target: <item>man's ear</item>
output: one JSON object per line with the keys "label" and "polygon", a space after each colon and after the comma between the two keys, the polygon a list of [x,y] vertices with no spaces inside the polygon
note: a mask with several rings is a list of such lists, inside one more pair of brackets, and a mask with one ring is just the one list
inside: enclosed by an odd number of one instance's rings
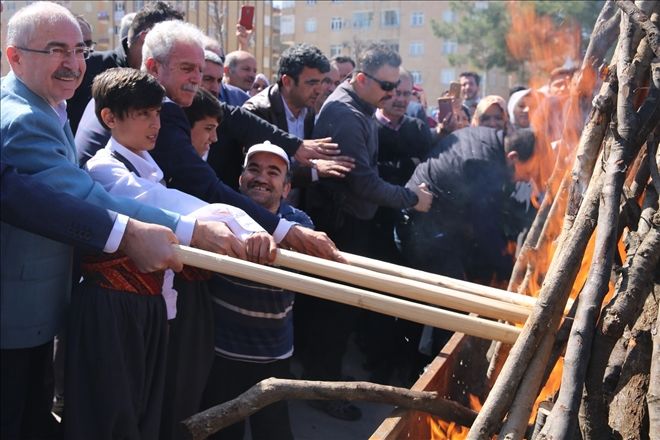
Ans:
{"label": "man's ear", "polygon": [[285,199],[287,198],[289,193],[291,189],[291,182],[289,181],[285,183],[283,189],[282,198]]}
{"label": "man's ear", "polygon": [[159,65],[158,61],[154,58],[150,56],[144,63],[148,73],[152,74],[154,76],[158,77],[158,71]]}
{"label": "man's ear", "polygon": [[509,151],[506,156],[509,161],[514,162],[515,162],[519,161],[519,157],[518,152],[514,151]]}
{"label": "man's ear", "polygon": [[116,123],[116,119],[115,115],[108,107],[102,109],[100,114],[102,119],[106,126],[107,126],[111,129],[115,127]]}
{"label": "man's ear", "polygon": [[286,74],[285,74],[281,76],[282,85],[287,88],[291,86],[293,81],[293,78]]}
{"label": "man's ear", "polygon": [[228,77],[230,72],[230,68],[228,66],[224,66],[223,68],[223,72],[225,77]]}
{"label": "man's ear", "polygon": [[21,61],[21,57],[20,50],[13,46],[8,46],[6,49],[6,55],[9,63],[11,67],[14,72],[20,74],[22,69]]}

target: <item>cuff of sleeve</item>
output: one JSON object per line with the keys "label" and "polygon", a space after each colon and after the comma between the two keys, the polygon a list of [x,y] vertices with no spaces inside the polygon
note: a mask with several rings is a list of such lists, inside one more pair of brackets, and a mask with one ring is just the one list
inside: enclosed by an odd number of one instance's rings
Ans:
{"label": "cuff of sleeve", "polygon": [[117,214],[112,229],[106,242],[103,251],[107,253],[113,253],[117,251],[119,247],[123,237],[129,218],[128,216],[121,214]]}
{"label": "cuff of sleeve", "polygon": [[196,221],[193,217],[187,216],[181,216],[179,221],[176,227],[175,233],[181,245],[189,246],[191,242],[193,233],[195,227]]}
{"label": "cuff of sleeve", "polygon": [[312,182],[315,182],[319,180],[318,170],[315,168],[311,168],[311,176]]}
{"label": "cuff of sleeve", "polygon": [[284,238],[289,231],[291,227],[297,224],[281,218],[275,230],[272,235],[276,243],[280,243]]}

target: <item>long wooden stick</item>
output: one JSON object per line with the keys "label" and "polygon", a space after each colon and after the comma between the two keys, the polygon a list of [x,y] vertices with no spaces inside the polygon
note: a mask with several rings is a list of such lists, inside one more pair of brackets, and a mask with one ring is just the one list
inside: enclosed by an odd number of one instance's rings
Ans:
{"label": "long wooden stick", "polygon": [[443,287],[373,271],[360,267],[348,265],[286,250],[279,250],[275,264],[289,268],[379,291],[390,293],[402,297],[440,306],[478,314],[482,316],[519,323],[524,323],[530,313],[530,309],[526,307]]}
{"label": "long wooden stick", "polygon": [[433,307],[399,299],[361,289],[330,282],[226,256],[184,246],[173,245],[177,254],[184,264],[250,280],[301,293],[357,307],[423,324],[459,332],[491,340],[501,340],[508,343],[514,343],[521,330],[513,326],[476,317],[439,309]]}
{"label": "long wooden stick", "polygon": [[[342,256],[347,260],[350,265],[361,267],[375,271],[400,277],[436,285],[484,297],[498,300],[504,302],[524,306],[532,309],[536,303],[536,298],[525,295],[496,288],[427,272],[377,260],[353,254],[342,252]],[[571,301],[570,300],[565,311],[570,310]]]}

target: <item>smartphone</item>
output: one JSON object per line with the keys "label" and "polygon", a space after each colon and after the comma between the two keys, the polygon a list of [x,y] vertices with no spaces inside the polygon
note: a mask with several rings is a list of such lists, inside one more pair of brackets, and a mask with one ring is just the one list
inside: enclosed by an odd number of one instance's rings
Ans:
{"label": "smartphone", "polygon": [[453,103],[454,98],[450,97],[441,97],[437,99],[438,105],[438,110],[437,121],[442,122],[453,110],[452,101]]}
{"label": "smartphone", "polygon": [[456,99],[460,99],[461,95],[461,87],[459,82],[455,81],[451,81],[450,84],[449,95],[454,98]]}
{"label": "smartphone", "polygon": [[250,5],[242,5],[241,8],[239,24],[246,28],[244,29],[251,30],[253,27],[253,20],[255,7]]}

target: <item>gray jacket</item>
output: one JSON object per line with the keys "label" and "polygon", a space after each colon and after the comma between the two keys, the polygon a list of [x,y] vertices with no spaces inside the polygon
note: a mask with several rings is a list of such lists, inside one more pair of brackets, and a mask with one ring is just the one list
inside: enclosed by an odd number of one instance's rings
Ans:
{"label": "gray jacket", "polygon": [[355,168],[343,179],[322,179],[315,185],[320,192],[340,192],[342,203],[338,208],[344,213],[362,220],[369,220],[373,218],[379,206],[394,208],[410,208],[417,204],[418,200],[414,192],[404,187],[390,184],[381,178],[378,173],[378,127],[373,115],[376,109],[358,96],[349,82],[344,82],[334,91],[323,105],[313,132],[313,138],[331,137],[337,143],[343,155],[355,157]]}

